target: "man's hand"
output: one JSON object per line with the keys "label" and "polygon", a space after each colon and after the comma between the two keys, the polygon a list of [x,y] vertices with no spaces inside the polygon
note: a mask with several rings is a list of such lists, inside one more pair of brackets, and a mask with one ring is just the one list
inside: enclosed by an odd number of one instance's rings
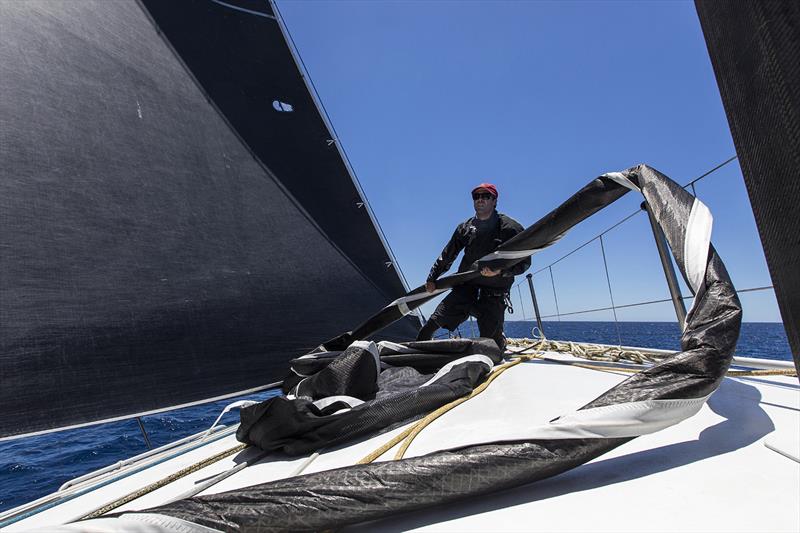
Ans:
{"label": "man's hand", "polygon": [[430,293],[434,292],[436,290],[436,286],[435,282],[431,281],[427,281],[425,285],[426,290],[429,294]]}
{"label": "man's hand", "polygon": [[491,269],[488,267],[483,267],[480,272],[482,276],[489,277],[493,277],[499,275],[501,272],[501,270],[495,270]]}

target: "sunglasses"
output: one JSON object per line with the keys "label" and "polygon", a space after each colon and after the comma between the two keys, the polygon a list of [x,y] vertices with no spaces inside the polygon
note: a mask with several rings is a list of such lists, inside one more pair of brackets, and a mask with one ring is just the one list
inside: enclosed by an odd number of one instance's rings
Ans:
{"label": "sunglasses", "polygon": [[474,200],[484,199],[487,200],[495,198],[492,194],[488,193],[479,193],[475,194],[472,194],[473,201]]}

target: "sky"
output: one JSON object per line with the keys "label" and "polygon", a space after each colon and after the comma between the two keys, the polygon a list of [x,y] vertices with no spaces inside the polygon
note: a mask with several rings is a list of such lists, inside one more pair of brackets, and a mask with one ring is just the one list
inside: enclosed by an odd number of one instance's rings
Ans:
{"label": "sky", "polygon": [[[498,208],[527,227],[600,174],[646,162],[683,185],[736,154],[693,2],[355,1],[279,0],[278,6],[366,196],[411,287],[422,285],[432,264],[458,224],[473,214],[470,190],[485,181],[496,184],[500,192]],[[535,255],[531,271],[542,314],[568,313],[610,306],[609,281],[616,306],[666,298],[669,294],[646,215],[642,212],[602,237],[609,271],[607,282],[599,239],[553,265],[558,259],[638,209],[642,196],[630,193],[574,229],[556,245]],[[771,281],[737,160],[697,183],[696,194],[714,213],[713,242],[738,289],[769,286]],[[781,321],[773,291],[741,293],[745,321]],[[670,303],[618,309],[619,320],[675,321]],[[509,320],[533,317],[526,280],[512,292],[517,311]],[[613,320],[611,310],[569,316],[569,320]],[[427,317],[435,302],[422,307]]]}

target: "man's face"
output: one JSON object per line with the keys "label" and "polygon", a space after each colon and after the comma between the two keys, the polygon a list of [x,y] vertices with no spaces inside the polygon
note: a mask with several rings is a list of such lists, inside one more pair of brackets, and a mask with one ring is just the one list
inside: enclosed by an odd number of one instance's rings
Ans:
{"label": "man's face", "polygon": [[497,200],[491,193],[485,189],[478,189],[472,193],[474,209],[478,215],[487,214],[491,213],[495,208]]}

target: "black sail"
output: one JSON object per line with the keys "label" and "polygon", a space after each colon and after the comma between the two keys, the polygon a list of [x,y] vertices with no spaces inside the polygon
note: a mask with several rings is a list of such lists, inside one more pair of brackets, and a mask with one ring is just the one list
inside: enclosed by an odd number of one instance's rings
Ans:
{"label": "black sail", "polygon": [[[287,362],[406,292],[379,234],[316,106],[308,93],[268,3],[259,3],[95,1],[3,2],[0,6],[0,375],[0,439],[150,412],[256,388],[282,377]],[[415,333],[411,319],[386,329],[386,338],[407,339]]]}
{"label": "black sail", "polygon": [[800,166],[800,3],[788,1],[752,0],[745,2],[726,0],[694,0],[702,27],[765,254],[779,307],[796,366],[800,372],[800,181],[798,174]]}

